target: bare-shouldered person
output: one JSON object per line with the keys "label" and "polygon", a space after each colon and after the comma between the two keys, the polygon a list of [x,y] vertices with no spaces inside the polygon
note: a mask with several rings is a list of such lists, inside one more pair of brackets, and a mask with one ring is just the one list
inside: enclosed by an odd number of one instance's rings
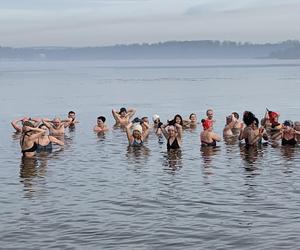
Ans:
{"label": "bare-shouldered person", "polygon": [[42,121],[48,128],[50,132],[50,135],[55,136],[61,136],[65,134],[65,128],[69,126],[70,122],[71,121],[64,121],[62,122],[60,118],[56,117],[51,121],[48,119],[42,119]]}
{"label": "bare-shouldered person", "polygon": [[93,131],[94,129],[94,132],[100,133],[108,131],[109,129],[105,123],[106,119],[104,116],[99,116],[97,119],[97,124],[95,125]]}
{"label": "bare-shouldered person", "polygon": [[112,110],[112,113],[114,118],[116,122],[114,126],[117,127],[126,127],[130,122],[130,120],[135,113],[136,111],[134,109],[130,109],[126,110],[126,108],[122,107],[118,113],[116,110]]}

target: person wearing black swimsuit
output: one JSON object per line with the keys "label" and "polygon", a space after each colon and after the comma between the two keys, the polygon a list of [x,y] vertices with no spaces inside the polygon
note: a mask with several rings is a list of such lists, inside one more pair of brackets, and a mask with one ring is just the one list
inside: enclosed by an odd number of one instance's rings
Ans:
{"label": "person wearing black swimsuit", "polygon": [[23,156],[26,157],[32,157],[35,155],[37,148],[37,141],[40,136],[46,132],[42,129],[38,128],[34,128],[34,126],[31,122],[27,121],[23,122],[22,135],[20,139],[20,144]]}
{"label": "person wearing black swimsuit", "polygon": [[53,146],[52,145],[53,143],[62,146],[64,145],[64,142],[54,137],[49,135],[49,131],[48,127],[44,124],[42,124],[38,127],[46,132],[44,134],[40,136],[37,140],[37,146],[36,151],[37,153],[46,152],[51,153],[52,151]]}
{"label": "person wearing black swimsuit", "polygon": [[216,142],[219,141],[221,141],[221,137],[220,136],[213,132],[213,122],[210,120],[206,119],[202,119],[201,123],[202,121],[203,130],[200,135],[201,146],[208,147],[206,146],[214,147],[216,146]]}
{"label": "person wearing black swimsuit", "polygon": [[182,140],[182,127],[180,124],[176,123],[173,125],[162,125],[161,127],[163,134],[167,140],[167,147],[168,151],[171,150],[175,150],[181,148]]}
{"label": "person wearing black swimsuit", "polygon": [[297,143],[296,136],[298,132],[293,128],[293,122],[288,120],[287,120],[283,123],[282,138],[282,145],[284,146],[288,145],[289,146],[293,146],[297,145]]}

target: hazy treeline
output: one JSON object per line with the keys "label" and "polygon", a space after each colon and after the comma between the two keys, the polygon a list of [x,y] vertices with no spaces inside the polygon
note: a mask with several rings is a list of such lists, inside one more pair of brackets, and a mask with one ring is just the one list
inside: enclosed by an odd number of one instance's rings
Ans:
{"label": "hazy treeline", "polygon": [[0,47],[0,59],[43,60],[86,60],[109,59],[157,59],[164,58],[168,59],[175,58],[300,58],[300,42],[291,40],[278,43],[267,43],[263,44],[245,43],[229,41],[222,41],[202,40],[200,41],[172,41],[160,43],[148,44],[149,43],[140,44],[120,45],[101,47],[83,47],[79,48],[65,47],[40,47],[22,48]]}

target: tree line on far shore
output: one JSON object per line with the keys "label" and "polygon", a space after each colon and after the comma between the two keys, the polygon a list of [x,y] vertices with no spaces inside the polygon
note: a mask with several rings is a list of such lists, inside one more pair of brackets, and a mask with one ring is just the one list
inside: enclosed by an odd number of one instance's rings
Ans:
{"label": "tree line on far shore", "polygon": [[294,40],[289,40],[277,43],[266,43],[260,44],[256,43],[227,41],[199,40],[201,41],[172,41],[149,44],[151,43],[119,45],[100,47],[34,47],[22,48],[0,47],[0,59],[27,60],[91,60],[114,59],[175,59],[220,58],[268,58],[291,59],[300,59],[300,41]]}

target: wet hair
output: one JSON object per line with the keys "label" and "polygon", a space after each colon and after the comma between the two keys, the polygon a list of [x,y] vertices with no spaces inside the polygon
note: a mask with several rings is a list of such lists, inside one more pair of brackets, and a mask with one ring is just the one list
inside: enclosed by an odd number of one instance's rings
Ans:
{"label": "wet hair", "polygon": [[40,128],[45,127],[49,128],[43,123],[38,126],[38,128],[42,129]]}
{"label": "wet hair", "polygon": [[232,113],[236,119],[239,119],[239,114],[236,112],[232,112]]}
{"label": "wet hair", "polygon": [[73,114],[75,115],[75,112],[74,111],[70,111],[69,110],[68,115]]}
{"label": "wet hair", "polygon": [[127,113],[127,112],[126,108],[122,107],[123,108],[120,108],[119,114],[121,114],[123,112]]}
{"label": "wet hair", "polygon": [[25,126],[33,128],[36,127],[29,121],[25,121],[23,124],[23,126]]}
{"label": "wet hair", "polygon": [[106,119],[104,116],[100,116],[96,119],[98,120],[102,120],[103,123],[105,123]]}
{"label": "wet hair", "polygon": [[146,119],[148,119],[148,117],[142,117],[141,120],[144,121]]}
{"label": "wet hair", "polygon": [[192,116],[195,115],[196,117],[196,114],[195,113],[191,113],[189,117],[190,120]]}
{"label": "wet hair", "polygon": [[243,115],[243,120],[246,125],[249,126],[254,122],[256,122],[256,123],[258,127],[259,122],[258,120],[253,113],[249,111],[245,111]]}
{"label": "wet hair", "polygon": [[183,126],[183,121],[182,117],[178,114],[176,114],[173,120],[174,120],[175,123],[174,124],[176,123],[176,118],[179,117],[181,121],[180,120],[180,125]]}

